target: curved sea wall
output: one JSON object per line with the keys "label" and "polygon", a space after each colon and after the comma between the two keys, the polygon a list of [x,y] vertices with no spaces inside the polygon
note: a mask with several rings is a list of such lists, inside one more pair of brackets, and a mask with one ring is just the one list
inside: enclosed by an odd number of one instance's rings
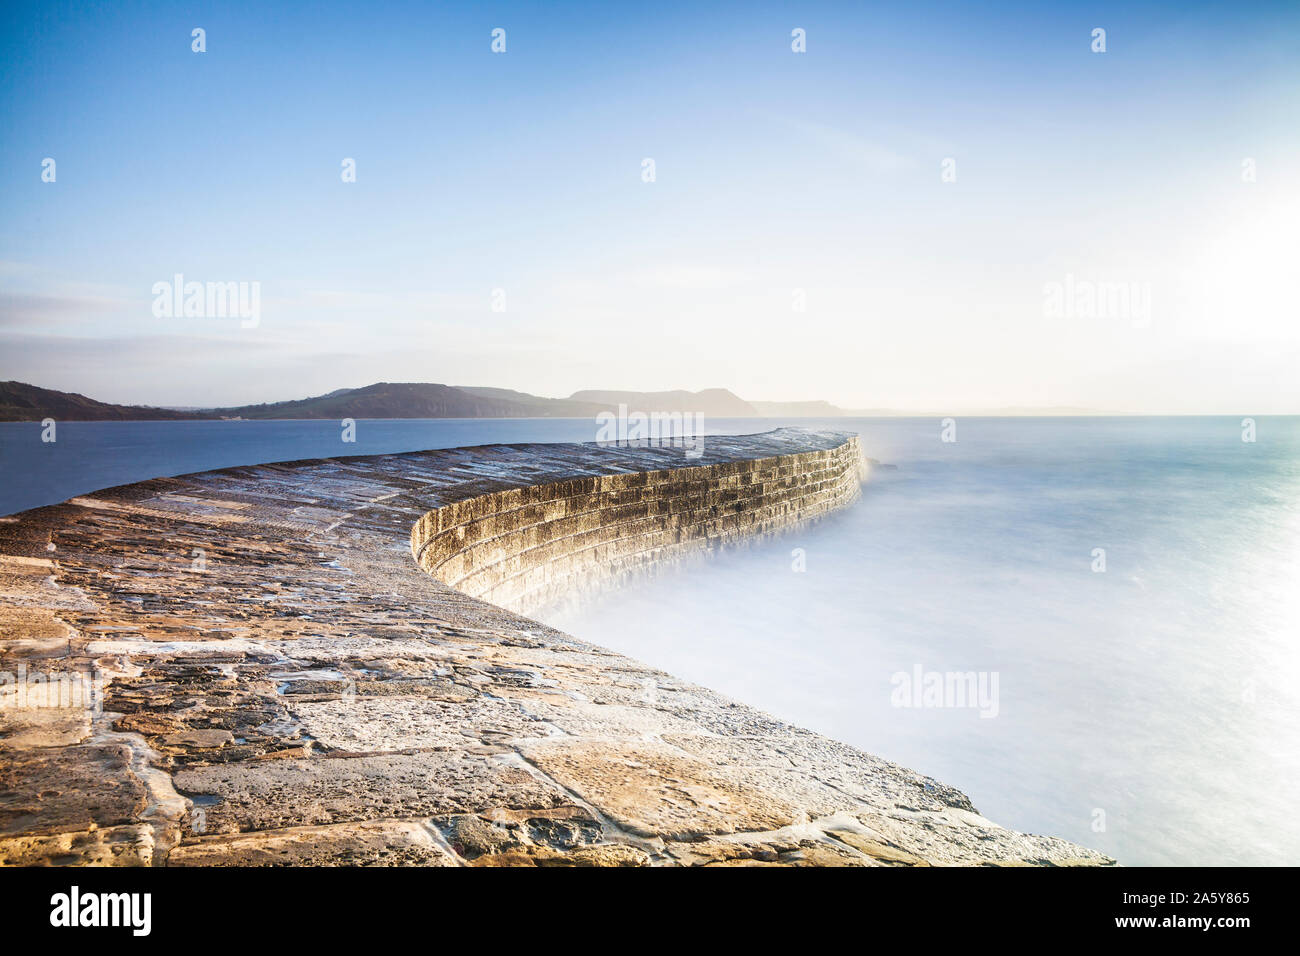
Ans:
{"label": "curved sea wall", "polygon": [[566,444],[503,445],[262,465],[139,482],[0,519],[0,865],[746,865],[1107,864],[1106,856],[1059,839],[1015,833],[981,816],[961,791],[502,608],[528,605],[663,561],[823,516],[858,493],[857,439],[835,432],[783,429],[759,435],[710,437],[695,460],[679,449]]}
{"label": "curved sea wall", "polygon": [[574,479],[485,494],[426,512],[411,530],[411,550],[418,563],[434,577],[470,595],[521,613],[531,613],[570,593],[597,586],[660,563],[795,526],[853,502],[859,496],[864,464],[856,435],[834,448],[759,459]]}

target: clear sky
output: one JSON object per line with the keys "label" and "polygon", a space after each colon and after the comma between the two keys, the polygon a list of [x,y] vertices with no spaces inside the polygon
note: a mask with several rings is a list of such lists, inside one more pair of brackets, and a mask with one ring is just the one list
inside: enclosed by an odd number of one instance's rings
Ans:
{"label": "clear sky", "polygon": [[[1010,405],[1072,405],[1119,411],[1300,413],[1300,3],[742,4],[6,3],[0,16],[0,376],[126,403],[197,405],[283,400],[381,380],[493,385],[558,396],[583,388],[728,388],[756,400],[826,399],[846,407],[960,411]],[[153,285],[180,272],[189,281],[260,282],[260,321],[153,315]],[[1128,306],[1089,315],[1086,295],[1103,287],[1130,292]],[[506,53],[492,53],[492,29],[506,30]],[[206,30],[206,53],[191,51],[193,28]],[[806,53],[791,51],[793,29],[806,30]],[[1094,27],[1106,30],[1106,53],[1092,52]],[[356,182],[341,181],[343,159],[356,160]],[[44,158],[56,160],[55,182],[41,181]],[[642,181],[643,159],[655,160],[655,182]],[[493,311],[493,289],[505,290],[505,311]]]}

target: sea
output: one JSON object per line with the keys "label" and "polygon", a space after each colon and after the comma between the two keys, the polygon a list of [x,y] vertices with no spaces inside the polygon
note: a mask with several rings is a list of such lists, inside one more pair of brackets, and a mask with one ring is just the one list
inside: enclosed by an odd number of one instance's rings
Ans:
{"label": "sea", "polygon": [[[1294,865],[1300,863],[1300,817],[1292,807],[1300,785],[1300,417],[1225,417],[720,419],[708,423],[708,433],[745,433],[791,424],[855,432],[876,461],[857,504],[805,528],[668,569],[540,614],[547,623],[956,786],[990,819],[1019,830],[1057,835],[1102,850],[1127,865]],[[0,513],[7,514],[121,483],[214,468],[341,455],[338,422],[60,422],[52,442],[37,423],[0,423]],[[357,421],[352,455],[495,443],[589,441],[596,437],[591,419]]]}

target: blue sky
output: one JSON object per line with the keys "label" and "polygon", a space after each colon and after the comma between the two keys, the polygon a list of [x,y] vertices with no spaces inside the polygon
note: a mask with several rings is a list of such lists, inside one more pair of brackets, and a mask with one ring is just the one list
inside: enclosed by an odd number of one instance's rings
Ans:
{"label": "blue sky", "polygon": [[[0,375],[126,403],[203,404],[286,399],[379,380],[495,385],[559,396],[580,388],[730,388],[753,400],[824,398],[846,406],[962,410],[1009,405],[1077,405],[1127,411],[1300,412],[1292,371],[1300,358],[1300,313],[1291,276],[1300,246],[1300,8],[1293,4],[927,4],[561,5],[553,4],[7,4],[0,29],[4,137],[0,148]],[[260,282],[262,312],[255,328],[227,318],[156,318],[151,287],[179,272],[188,280]],[[1046,289],[1091,284],[1147,291],[1151,308],[1101,316],[1047,314]],[[192,28],[206,29],[207,52],[191,52]],[[493,28],[506,29],[506,53],[490,52]],[[356,183],[340,181],[343,158],[356,159]],[[806,30],[807,53],[791,52],[793,28]],[[57,160],[56,182],[41,182],[43,158]],[[1095,27],[1106,29],[1106,53],[1090,50]],[[644,158],[655,160],[655,182],[641,181]],[[943,160],[955,160],[956,181],[941,181]],[[505,290],[506,311],[492,311],[493,289]]]}

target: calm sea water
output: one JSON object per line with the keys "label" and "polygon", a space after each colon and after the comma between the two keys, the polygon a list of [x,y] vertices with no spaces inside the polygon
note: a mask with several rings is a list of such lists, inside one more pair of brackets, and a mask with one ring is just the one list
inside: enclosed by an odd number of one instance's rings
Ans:
{"label": "calm sea water", "polygon": [[61,501],[73,496],[124,483],[233,466],[333,456],[389,453],[490,443],[592,441],[596,436],[592,419],[459,419],[451,420],[358,420],[354,443],[344,443],[339,421],[59,422],[53,442],[43,442],[39,423],[0,423],[0,515]]}
{"label": "calm sea water", "polygon": [[[805,531],[676,569],[543,617],[557,626],[958,786],[991,818],[1018,829],[1057,834],[1106,851],[1128,864],[1300,864],[1300,824],[1291,807],[1300,771],[1300,418],[1260,417],[1255,443],[1243,442],[1240,418],[960,419],[955,442],[943,442],[937,419],[841,419],[798,423],[859,431],[867,454],[899,467],[874,473],[859,504]],[[0,424],[0,512],[9,513],[119,483],[211,468],[341,454],[337,422],[60,423],[55,443],[42,443],[36,424]],[[359,421],[353,455],[501,442],[592,440],[591,420]],[[993,708],[900,706],[898,674],[983,674]],[[710,422],[719,433],[757,431],[788,422],[747,419]]]}
{"label": "calm sea water", "polygon": [[[839,421],[862,434],[866,454],[899,467],[874,473],[859,504],[809,530],[668,573],[550,616],[548,622],[960,787],[988,817],[1016,829],[1060,835],[1107,852],[1127,864],[1300,864],[1300,823],[1293,805],[1300,788],[1300,418],[1258,418],[1256,442],[1242,442],[1241,418],[971,419],[957,422],[957,442],[944,444],[937,419]],[[968,707],[901,707],[895,675],[922,672],[983,674],[997,679],[996,717]]]}

